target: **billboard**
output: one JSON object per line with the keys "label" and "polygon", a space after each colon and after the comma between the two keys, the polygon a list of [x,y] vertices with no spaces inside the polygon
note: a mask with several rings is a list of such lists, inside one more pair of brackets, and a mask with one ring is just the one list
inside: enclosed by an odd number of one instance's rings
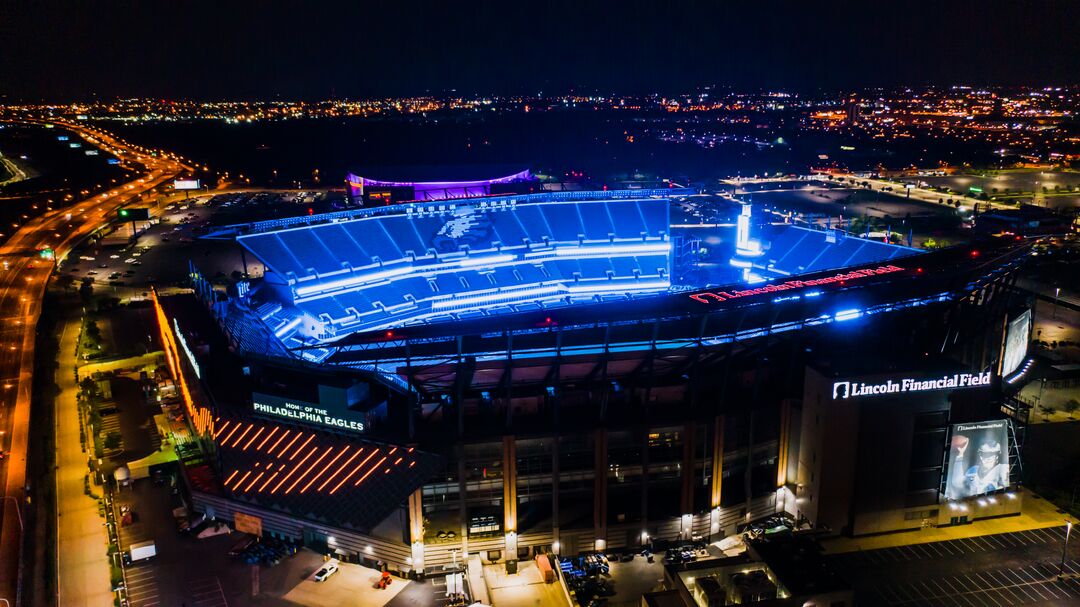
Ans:
{"label": "billboard", "polygon": [[1029,308],[1008,323],[1005,338],[1000,375],[1006,377],[1012,374],[1022,364],[1027,353],[1031,329],[1031,312]]}
{"label": "billboard", "polygon": [[150,216],[148,208],[134,208],[125,207],[118,209],[117,214],[118,219],[125,221],[149,221]]}
{"label": "billboard", "polygon": [[1008,441],[1009,431],[1007,419],[966,424],[954,424],[952,427],[945,495],[947,499],[958,500],[1008,488],[1010,480]]}
{"label": "billboard", "polygon": [[175,190],[196,190],[200,189],[200,181],[197,179],[175,179],[173,186]]}

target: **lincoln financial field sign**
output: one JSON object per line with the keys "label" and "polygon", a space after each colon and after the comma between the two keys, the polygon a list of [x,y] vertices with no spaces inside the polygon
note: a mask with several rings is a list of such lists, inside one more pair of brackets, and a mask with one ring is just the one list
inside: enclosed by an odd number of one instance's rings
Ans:
{"label": "lincoln financial field sign", "polygon": [[837,400],[860,397],[867,397],[929,391],[964,389],[985,387],[990,385],[991,377],[990,371],[980,373],[957,373],[931,378],[917,378],[905,377],[875,382],[855,381],[837,381],[833,383],[833,399]]}

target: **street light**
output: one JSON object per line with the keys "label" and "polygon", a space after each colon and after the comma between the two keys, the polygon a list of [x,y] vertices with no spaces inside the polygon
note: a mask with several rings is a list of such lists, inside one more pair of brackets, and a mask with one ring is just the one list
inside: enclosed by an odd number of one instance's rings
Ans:
{"label": "street light", "polygon": [[1072,525],[1072,521],[1066,521],[1066,536],[1065,534],[1062,556],[1059,569],[1059,578],[1063,577],[1064,573],[1065,559],[1066,561],[1068,543]]}
{"label": "street light", "polygon": [[1056,314],[1059,303],[1060,287],[1056,287],[1055,292],[1055,302],[1052,317],[1056,319]]}

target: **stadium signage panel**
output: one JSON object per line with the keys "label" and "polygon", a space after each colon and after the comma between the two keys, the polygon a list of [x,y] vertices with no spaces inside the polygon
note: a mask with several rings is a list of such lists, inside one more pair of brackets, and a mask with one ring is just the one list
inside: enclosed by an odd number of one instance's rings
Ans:
{"label": "stadium signage panel", "polygon": [[311,403],[303,402],[297,402],[261,394],[253,394],[253,412],[334,428],[362,432],[366,429],[363,422],[334,416],[328,410]]}
{"label": "stadium signage panel", "polygon": [[200,180],[196,179],[174,179],[174,190],[196,190],[200,189]]}
{"label": "stadium signage panel", "polygon": [[929,379],[911,377],[892,379],[874,383],[853,381],[838,381],[833,383],[833,400],[840,400],[859,397],[869,397],[905,393],[976,388],[989,386],[991,381],[991,371],[979,373],[957,373]]}
{"label": "stadium signage panel", "polygon": [[893,265],[887,265],[874,268],[862,269],[821,278],[806,280],[792,280],[751,289],[697,293],[689,294],[690,298],[701,303],[707,304],[760,295],[777,293],[791,290],[861,279],[873,276],[903,271],[904,268]]}
{"label": "stadium signage panel", "polygon": [[197,378],[201,379],[201,370],[193,352],[190,348],[181,330],[177,320],[174,317],[173,321],[177,340],[189,361],[194,371]]}

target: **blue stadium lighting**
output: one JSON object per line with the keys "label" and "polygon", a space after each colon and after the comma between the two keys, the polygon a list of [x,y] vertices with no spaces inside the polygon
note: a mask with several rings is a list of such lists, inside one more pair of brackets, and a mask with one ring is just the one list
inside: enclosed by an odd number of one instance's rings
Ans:
{"label": "blue stadium lighting", "polygon": [[606,293],[664,289],[668,288],[671,284],[667,281],[659,281],[637,282],[624,282],[612,284],[605,284],[598,286],[589,285],[568,287],[569,292],[576,295],[586,295]]}
{"label": "blue stadium lighting", "polygon": [[611,246],[594,246],[562,247],[555,249],[554,254],[559,257],[575,257],[598,256],[602,257],[617,256],[628,256],[650,254],[665,254],[670,253],[671,247],[670,243],[656,244],[621,245]]}
{"label": "blue stadium lighting", "polygon": [[[491,265],[500,266],[509,264],[517,260],[517,256],[509,254],[500,255],[473,256],[450,262],[425,266],[421,270],[410,264],[386,270],[357,274],[350,277],[326,281],[295,287],[294,291],[298,301],[315,298],[309,296],[342,291],[367,284],[417,273],[427,276],[450,272],[461,268]],[[612,246],[560,248],[553,251],[542,251],[525,255],[529,258],[529,263],[537,263],[550,256],[582,258],[666,254],[670,253],[671,243],[641,244]]]}
{"label": "blue stadium lighting", "polygon": [[840,322],[859,318],[863,315],[863,311],[860,309],[849,309],[847,310],[840,311],[834,314],[834,320]]}
{"label": "blue stadium lighting", "polygon": [[[712,336],[700,341],[709,347],[817,326],[850,319],[849,314],[863,315],[885,313],[929,304],[948,297],[948,293],[879,304],[863,311],[855,309],[840,312],[835,315],[825,314],[810,316],[806,318],[746,329],[736,332]],[[515,349],[513,355],[515,359],[524,359],[548,357],[558,354],[563,356],[623,352],[635,352],[653,349],[665,351],[681,349],[697,345],[699,340],[689,338],[681,338],[655,341],[630,341],[619,343],[585,343],[573,346],[564,345],[557,349],[549,347],[530,349]],[[380,358],[379,364],[357,363],[349,366],[379,373],[389,381],[402,381],[396,374],[399,366],[406,363],[406,359],[397,357]],[[507,355],[501,350],[476,352],[477,361],[504,361]],[[414,357],[410,358],[413,364],[437,364],[444,360],[440,357]],[[355,349],[380,349],[386,344],[366,344]],[[514,332],[518,334],[536,331],[548,331],[547,327]],[[563,330],[575,330],[573,325],[564,325]],[[602,323],[608,326],[616,326],[621,323]],[[591,323],[585,328],[594,328]],[[322,354],[321,360],[329,354]]]}
{"label": "blue stadium lighting", "polygon": [[303,319],[304,318],[298,316],[275,331],[274,333],[276,337],[280,338],[288,333],[300,325]]}
{"label": "blue stadium lighting", "polygon": [[489,265],[502,265],[516,260],[518,256],[506,254],[501,255],[477,256],[469,257],[457,263],[458,267],[469,267]]}
{"label": "blue stadium lighting", "polygon": [[432,302],[432,311],[442,311],[493,303],[502,303],[555,296],[567,292],[566,287],[560,284],[501,291],[488,294],[459,296]]}
{"label": "blue stadium lighting", "polygon": [[310,294],[328,291],[334,291],[364,284],[383,280],[412,273],[414,269],[410,264],[401,267],[375,272],[359,274],[347,278],[325,281],[315,284],[296,287],[295,292],[298,298]]}
{"label": "blue stadium lighting", "polygon": [[1018,372],[1015,373],[1005,381],[1010,385],[1014,384],[1026,376],[1030,369],[1034,366],[1035,360],[1034,358],[1028,358]]}

